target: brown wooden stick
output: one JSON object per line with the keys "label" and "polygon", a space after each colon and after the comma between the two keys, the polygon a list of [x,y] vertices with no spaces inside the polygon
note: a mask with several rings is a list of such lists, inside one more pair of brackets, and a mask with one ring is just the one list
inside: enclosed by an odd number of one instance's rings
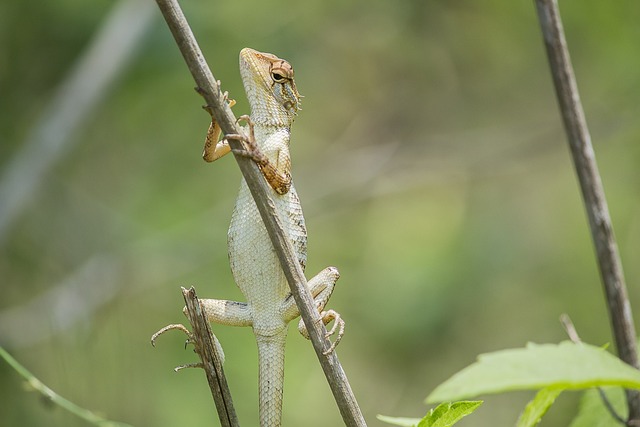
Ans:
{"label": "brown wooden stick", "polygon": [[192,363],[179,366],[175,368],[176,372],[186,368],[200,368],[204,369],[220,422],[222,427],[239,427],[239,424],[226,378],[222,365],[224,358],[221,348],[211,330],[205,314],[198,299],[194,288],[186,289],[183,286],[182,291],[186,306],[185,311],[194,332],[189,331],[183,324],[170,324],[157,331],[151,338],[151,343],[154,347],[158,337],[170,330],[178,330],[184,332],[188,338],[187,344],[192,344],[201,361],[197,363]]}
{"label": "brown wooden stick", "polygon": [[[557,0],[536,0],[537,9],[558,100],[576,172],[578,177],[596,251],[598,265],[606,296],[614,336],[619,357],[629,365],[639,368],[635,328],[620,259],[609,212],[584,113],[581,103],[558,8]],[[629,410],[629,423],[640,418],[640,392],[628,390],[627,395]]]}

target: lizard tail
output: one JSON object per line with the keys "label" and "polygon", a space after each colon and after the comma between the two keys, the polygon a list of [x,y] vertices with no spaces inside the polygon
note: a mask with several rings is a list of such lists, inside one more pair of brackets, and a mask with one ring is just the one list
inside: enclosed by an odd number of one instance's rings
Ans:
{"label": "lizard tail", "polygon": [[284,376],[284,353],[287,328],[273,336],[257,336],[259,364],[259,405],[260,427],[281,427]]}

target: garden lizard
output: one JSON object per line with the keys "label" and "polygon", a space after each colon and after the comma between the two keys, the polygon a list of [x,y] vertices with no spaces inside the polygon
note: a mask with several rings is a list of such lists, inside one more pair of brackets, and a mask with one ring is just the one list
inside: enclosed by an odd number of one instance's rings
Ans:
{"label": "garden lizard", "polygon": [[[233,278],[248,302],[207,299],[200,300],[210,322],[235,326],[251,326],[257,341],[259,365],[259,407],[261,427],[273,427],[281,425],[284,366],[284,350],[288,323],[300,315],[272,244],[246,182],[242,180],[228,232],[228,248]],[[273,190],[271,197],[287,238],[291,241],[303,270],[306,262],[307,233],[300,203],[291,178],[291,165],[289,149],[291,125],[300,108],[301,97],[296,88],[293,69],[288,62],[273,55],[246,48],[240,52],[240,72],[252,115],[239,117],[248,123],[248,138],[241,135],[227,135],[218,143],[220,129],[213,118],[207,135],[203,157],[207,161],[213,161],[232,151],[228,143],[229,138],[242,141],[244,148],[235,152],[240,155],[252,158]],[[323,311],[340,273],[335,267],[328,267],[307,282],[324,324],[335,321],[329,334],[338,333],[330,353],[340,339],[344,330],[344,322],[334,310]],[[308,338],[304,324],[300,320],[299,331]]]}

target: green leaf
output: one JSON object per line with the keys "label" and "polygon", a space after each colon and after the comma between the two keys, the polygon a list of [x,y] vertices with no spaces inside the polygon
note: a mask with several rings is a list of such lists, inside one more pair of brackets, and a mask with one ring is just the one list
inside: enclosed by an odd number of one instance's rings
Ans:
{"label": "green leaf", "polygon": [[381,415],[377,415],[378,419],[384,422],[405,427],[449,427],[453,425],[461,419],[475,411],[482,403],[482,401],[459,401],[461,402],[443,403],[430,410],[428,414],[422,419],[413,418],[391,417]]}
{"label": "green leaf", "polygon": [[390,424],[406,427],[413,427],[417,426],[421,419],[417,418],[392,417],[381,415],[377,415],[377,419]]}
{"label": "green leaf", "polygon": [[525,348],[504,350],[480,355],[477,362],[457,373],[434,390],[425,400],[429,403],[457,400],[488,393],[495,393],[514,390],[539,389],[548,387],[566,389],[578,389],[609,385],[640,389],[640,372],[599,347],[565,341],[559,344],[547,344],[539,345],[530,343]]}
{"label": "green leaf", "polygon": [[475,411],[483,402],[481,401],[458,401],[460,402],[446,403],[442,403],[435,408],[430,410],[426,417],[422,419],[418,425],[418,427],[450,427],[459,421],[459,420]]}
{"label": "green leaf", "polygon": [[[621,425],[611,414],[607,409],[604,404],[597,389],[586,390],[580,401],[578,414],[571,423],[569,427],[620,427]],[[609,388],[604,390],[609,401],[618,414],[625,419],[627,418],[626,399],[624,391],[620,388]]]}
{"label": "green leaf", "polygon": [[563,389],[544,388],[539,391],[533,400],[528,403],[518,421],[517,427],[532,427],[538,424],[543,416],[561,393]]}

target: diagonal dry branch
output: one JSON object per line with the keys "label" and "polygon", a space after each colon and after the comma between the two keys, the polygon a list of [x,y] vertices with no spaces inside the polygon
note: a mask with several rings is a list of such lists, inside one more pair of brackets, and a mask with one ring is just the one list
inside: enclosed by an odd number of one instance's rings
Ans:
{"label": "diagonal dry branch", "polygon": [[[270,189],[256,166],[252,161],[236,155],[236,160],[252,194],[279,259],[304,323],[308,330],[313,346],[331,389],[346,426],[367,426],[344,371],[335,352],[326,355],[322,354],[331,347],[325,328],[306,285],[306,279],[294,253],[291,243],[286,239],[269,194]],[[201,93],[219,125],[225,134],[241,134],[242,130],[236,123],[236,118],[225,101],[220,88],[211,72],[180,8],[176,0],[156,0]],[[234,148],[242,148],[239,141],[230,140],[230,145]]]}
{"label": "diagonal dry branch", "polygon": [[[562,25],[557,0],[536,0],[536,5],[558,100],[576,172],[578,177],[596,251],[598,265],[606,296],[614,336],[619,357],[630,365],[639,369],[636,334],[621,263],[603,187],[598,169],[584,112],[582,107]],[[640,393],[630,390],[626,392],[629,409],[629,418],[628,425],[640,425]]]}

